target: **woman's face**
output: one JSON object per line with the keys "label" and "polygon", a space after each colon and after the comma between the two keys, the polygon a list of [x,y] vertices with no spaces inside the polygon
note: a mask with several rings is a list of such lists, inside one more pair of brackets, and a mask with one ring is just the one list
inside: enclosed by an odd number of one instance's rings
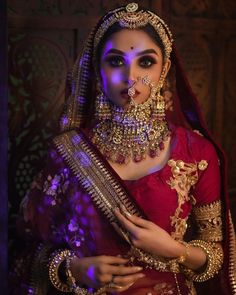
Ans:
{"label": "woman's face", "polygon": [[[170,64],[169,60],[163,66],[163,57],[160,47],[151,39],[147,33],[141,30],[136,30],[125,29],[113,34],[110,39],[106,42],[102,52],[100,67],[100,71],[102,88],[107,97],[116,105],[126,109],[129,105],[130,99],[128,95],[128,90],[140,76],[142,78],[148,76],[151,82],[153,82],[157,86],[163,67],[165,68],[165,76],[169,70]],[[142,103],[147,100],[150,94],[150,87],[139,81],[134,85],[135,93],[133,97],[134,101],[138,104]]]}

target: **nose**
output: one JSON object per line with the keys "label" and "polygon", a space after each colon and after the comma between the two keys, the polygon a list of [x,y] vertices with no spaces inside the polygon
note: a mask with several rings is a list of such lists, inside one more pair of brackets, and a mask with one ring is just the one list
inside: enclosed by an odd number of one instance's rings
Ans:
{"label": "nose", "polygon": [[136,72],[134,64],[130,63],[129,66],[128,64],[125,70],[126,71],[125,74],[125,82],[128,86],[132,86],[136,80]]}

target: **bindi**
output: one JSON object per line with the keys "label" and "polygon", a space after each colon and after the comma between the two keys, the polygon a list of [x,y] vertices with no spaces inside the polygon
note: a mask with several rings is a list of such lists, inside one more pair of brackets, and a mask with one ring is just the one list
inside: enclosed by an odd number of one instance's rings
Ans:
{"label": "bindi", "polygon": [[135,49],[133,48],[135,47],[131,46],[131,50]]}

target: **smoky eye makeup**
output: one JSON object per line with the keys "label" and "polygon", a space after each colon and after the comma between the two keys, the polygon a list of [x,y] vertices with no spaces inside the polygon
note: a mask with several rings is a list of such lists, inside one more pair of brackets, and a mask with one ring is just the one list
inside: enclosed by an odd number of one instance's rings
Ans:
{"label": "smoky eye makeup", "polygon": [[139,65],[144,68],[148,68],[152,66],[153,65],[158,63],[158,60],[152,56],[148,55],[144,55],[144,56],[139,57],[138,62]]}
{"label": "smoky eye makeup", "polygon": [[125,61],[124,57],[120,55],[116,55],[112,54],[113,55],[107,55],[104,60],[109,66],[114,67],[119,67],[124,65]]}

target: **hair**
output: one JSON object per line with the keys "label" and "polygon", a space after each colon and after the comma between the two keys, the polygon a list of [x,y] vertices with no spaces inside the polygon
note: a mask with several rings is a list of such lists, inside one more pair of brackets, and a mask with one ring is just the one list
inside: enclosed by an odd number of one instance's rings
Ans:
{"label": "hair", "polygon": [[[110,27],[108,29],[102,37],[95,53],[95,59],[96,63],[95,66],[99,71],[100,67],[100,63],[103,47],[104,49],[105,44],[114,34],[119,32],[127,28],[122,27],[119,23],[115,23]],[[163,58],[164,60],[165,56],[165,51],[163,43],[160,37],[155,30],[150,24],[147,24],[146,26],[138,28],[137,30],[140,30],[146,32],[148,35],[156,44],[161,50]]]}

